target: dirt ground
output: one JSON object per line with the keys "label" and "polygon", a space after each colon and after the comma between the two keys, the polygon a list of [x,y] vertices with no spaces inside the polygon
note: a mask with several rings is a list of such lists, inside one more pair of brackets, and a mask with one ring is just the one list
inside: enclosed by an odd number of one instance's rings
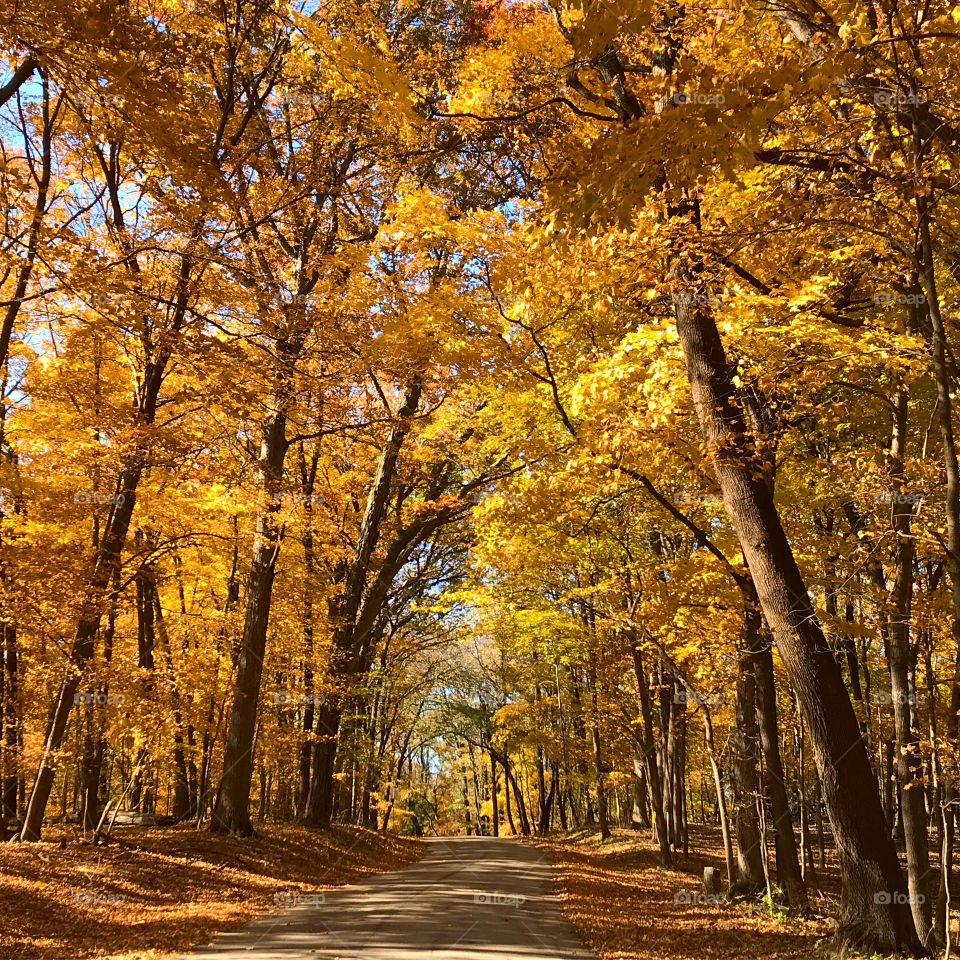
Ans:
{"label": "dirt ground", "polygon": [[366,875],[397,869],[420,858],[425,850],[424,842],[341,825],[323,833],[293,826],[265,825],[252,840],[222,837],[189,828],[117,828],[109,845],[94,847],[80,843],[75,836],[52,828],[43,844],[0,844],[0,960],[84,960],[95,957],[116,960],[152,960],[208,941],[216,934],[276,908],[284,894],[325,890],[357,880]]}

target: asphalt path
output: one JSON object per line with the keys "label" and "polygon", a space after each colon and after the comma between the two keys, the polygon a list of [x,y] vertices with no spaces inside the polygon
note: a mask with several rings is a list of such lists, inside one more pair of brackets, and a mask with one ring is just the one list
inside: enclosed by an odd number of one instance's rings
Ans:
{"label": "asphalt path", "polygon": [[360,883],[318,894],[278,894],[279,911],[222,936],[212,944],[182,955],[182,960],[458,960],[597,960],[594,954],[583,947],[571,925],[565,920],[552,890],[550,864],[537,848],[508,839],[462,837],[430,839],[428,855],[413,865]]}

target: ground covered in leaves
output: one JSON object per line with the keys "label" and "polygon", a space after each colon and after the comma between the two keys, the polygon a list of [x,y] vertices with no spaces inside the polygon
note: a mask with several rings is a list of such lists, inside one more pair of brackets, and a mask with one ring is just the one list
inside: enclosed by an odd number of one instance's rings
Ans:
{"label": "ground covered in leaves", "polygon": [[759,904],[705,902],[701,894],[704,866],[715,866],[723,872],[722,849],[714,830],[691,826],[690,856],[679,856],[675,870],[662,869],[648,834],[616,830],[612,839],[602,844],[594,831],[537,841],[549,854],[555,866],[555,884],[564,911],[584,939],[603,960],[795,960],[828,956],[822,945],[833,929],[826,918],[833,909],[832,894],[812,892],[813,908],[819,919],[799,920]]}
{"label": "ground covered in leaves", "polygon": [[52,829],[44,844],[0,844],[0,959],[5,960],[83,960],[95,957],[116,960],[152,960],[206,942],[216,934],[277,908],[277,899],[287,893],[318,891],[356,881],[369,874],[397,869],[420,858],[425,850],[424,842],[342,825],[321,833],[294,826],[266,825],[251,839],[222,837],[189,828],[117,828],[109,845],[93,847]]}

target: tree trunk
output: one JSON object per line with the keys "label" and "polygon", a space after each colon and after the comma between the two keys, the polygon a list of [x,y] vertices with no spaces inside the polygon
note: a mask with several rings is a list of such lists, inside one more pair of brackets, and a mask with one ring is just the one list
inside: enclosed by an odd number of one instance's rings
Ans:
{"label": "tree trunk", "polygon": [[[931,898],[933,877],[930,866],[927,833],[927,822],[923,784],[924,777],[920,738],[913,726],[911,704],[916,700],[909,680],[910,658],[910,626],[912,605],[914,550],[911,533],[912,505],[901,497],[893,496],[891,527],[895,535],[895,575],[886,636],[888,665],[891,681],[891,695],[897,745],[897,775],[901,799],[901,812],[907,861],[910,902],[918,934],[927,947],[933,947],[932,910]],[[896,493],[902,493],[904,448],[908,423],[908,395],[902,390],[898,393],[890,453],[890,472]]]}
{"label": "tree trunk", "polygon": [[19,654],[16,627],[12,624],[5,624],[3,628],[3,659],[4,701],[2,808],[4,820],[17,817],[17,799],[20,780],[20,746],[22,742],[22,727],[19,706]]}
{"label": "tree trunk", "polygon": [[[56,774],[55,758],[63,742],[70,713],[82,680],[84,669],[94,652],[95,640],[100,627],[105,599],[112,604],[116,600],[110,589],[111,579],[118,569],[134,509],[137,489],[147,461],[146,441],[139,436],[135,446],[136,451],[118,477],[103,537],[95,553],[91,571],[86,580],[83,603],[76,627],[67,665],[48,719],[40,761],[28,803],[20,836],[23,841],[38,841],[47,804]],[[186,254],[181,259],[173,314],[155,356],[145,362],[136,420],[137,430],[149,430],[155,419],[159,394],[173,349],[187,310],[188,283],[192,261]]]}
{"label": "tree trunk", "polygon": [[633,756],[633,797],[631,819],[631,824],[634,829],[641,830],[649,829],[651,825],[649,812],[648,791],[643,751],[639,750]]}
{"label": "tree trunk", "polygon": [[867,752],[839,667],[819,625],[807,591],[751,443],[741,409],[736,402],[731,375],[714,317],[692,297],[689,281],[685,290],[673,298],[678,334],[684,352],[688,377],[703,436],[708,444],[727,511],[733,523],[758,592],[760,604],[798,698],[811,739],[837,846],[844,889],[839,934],[846,942],[875,949],[920,954],[922,950],[906,900],[906,887],[893,844],[889,839]]}
{"label": "tree trunk", "polygon": [[[407,389],[395,423],[381,454],[364,509],[354,554],[338,571],[334,581],[343,585],[342,592],[330,602],[330,620],[335,624],[329,673],[331,679],[343,683],[353,678],[362,664],[378,609],[368,609],[384,602],[395,571],[402,565],[405,549],[413,544],[408,539],[391,545],[391,558],[386,561],[370,593],[376,599],[364,604],[364,590],[367,585],[372,557],[380,537],[380,529],[401,449],[419,405],[423,385],[420,375],[414,375]],[[321,827],[328,826],[332,814],[333,774],[336,762],[337,739],[343,708],[331,693],[330,702],[322,713],[324,722],[318,726],[318,740],[314,752],[314,766],[304,820],[307,825]]]}
{"label": "tree trunk", "polygon": [[506,762],[503,763],[505,774],[505,808],[506,816],[512,835],[516,836],[518,832],[513,819],[510,785],[510,779],[506,769]]}
{"label": "tree trunk", "polygon": [[720,823],[724,850],[728,887],[732,889],[735,879],[734,859],[731,835],[721,773],[716,757],[712,719],[709,708],[705,704],[700,707],[704,725],[705,745],[709,757],[716,793],[716,808]]}
{"label": "tree trunk", "polygon": [[591,744],[594,764],[597,796],[598,818],[601,840],[607,840],[611,835],[609,827],[606,788],[604,777],[601,731],[600,730],[595,668],[592,668],[590,679],[590,692],[592,705],[590,729]]}
{"label": "tree trunk", "polygon": [[316,736],[313,753],[313,768],[305,812],[304,821],[308,826],[323,827],[329,826],[332,818],[334,797],[334,772],[336,763],[337,741],[339,734],[342,715],[339,705],[332,703],[322,703],[318,711],[315,728]]}
{"label": "tree trunk", "polygon": [[754,636],[757,643],[753,653],[757,716],[765,766],[767,792],[769,797],[774,831],[777,879],[786,896],[788,904],[794,909],[803,912],[808,911],[808,899],[799,861],[780,749],[774,669],[772,653],[772,638],[758,631]]}
{"label": "tree trunk", "polygon": [[672,867],[672,856],[664,807],[664,800],[656,754],[656,739],[654,731],[650,693],[638,637],[634,631],[629,636],[637,691],[638,703],[642,721],[643,758],[649,786],[655,826],[660,853],[661,865],[666,868]]}
{"label": "tree trunk", "polygon": [[[524,836],[531,836],[530,822],[525,807],[523,795],[510,764],[509,756],[504,756],[500,759],[509,785],[513,790],[521,826],[521,834]],[[508,817],[510,812],[509,796],[508,798]],[[516,831],[511,820],[511,826],[515,834]]]}
{"label": "tree trunk", "polygon": [[266,508],[258,510],[251,568],[247,584],[247,607],[237,667],[236,683],[224,753],[222,775],[211,822],[213,832],[250,836],[254,833],[249,814],[249,802],[253,764],[253,746],[275,571],[281,533],[276,517],[281,505],[281,485],[283,465],[288,445],[286,434],[286,417],[281,413],[277,413],[264,420],[260,454],[261,483],[269,499]]}
{"label": "tree trunk", "polygon": [[761,846],[761,832],[757,803],[759,793],[758,772],[760,764],[759,733],[756,720],[754,664],[749,649],[754,645],[753,636],[760,628],[758,611],[746,608],[744,612],[743,636],[739,653],[735,708],[735,726],[731,736],[733,753],[732,771],[735,802],[734,823],[737,846],[737,875],[732,889],[735,893],[748,896],[757,895],[765,886],[765,881]]}
{"label": "tree trunk", "polygon": [[491,785],[492,823],[492,835],[499,838],[499,813],[497,771],[497,762],[495,757],[491,752],[490,757]]}
{"label": "tree trunk", "polygon": [[[956,663],[950,687],[951,705],[947,715],[947,742],[955,743],[960,732],[960,574],[960,472],[954,427],[953,409],[956,385],[947,362],[948,345],[936,281],[934,252],[930,234],[930,203],[927,196],[917,195],[916,200],[920,241],[920,279],[925,295],[930,326],[929,348],[937,391],[937,407],[946,483],[945,498],[945,517],[947,530],[946,565],[951,588],[951,633],[956,655]],[[953,871],[953,849],[957,779],[956,765],[951,763],[943,778],[943,798],[945,818],[944,862],[937,899],[936,927],[939,941],[944,943],[947,930],[946,904]],[[915,150],[919,159],[921,138],[915,130],[914,138]],[[918,182],[925,175],[918,169]]]}

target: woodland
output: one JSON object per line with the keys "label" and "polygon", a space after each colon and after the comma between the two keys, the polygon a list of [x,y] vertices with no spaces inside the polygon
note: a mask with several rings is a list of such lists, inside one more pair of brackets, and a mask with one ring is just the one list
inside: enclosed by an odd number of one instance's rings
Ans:
{"label": "woodland", "polygon": [[829,860],[836,874],[834,942],[865,953],[948,957],[957,937],[955,858],[960,797],[960,481],[956,343],[960,330],[960,9],[944,0],[738,0],[713,6],[634,0],[29,0],[0,11],[0,824],[5,840],[29,846],[59,825],[96,844],[117,824],[179,825],[247,839],[274,821],[426,836],[461,832],[541,838],[567,830],[648,837],[668,870],[707,834],[716,838],[727,894],[800,916],[825,909],[816,885]]}

